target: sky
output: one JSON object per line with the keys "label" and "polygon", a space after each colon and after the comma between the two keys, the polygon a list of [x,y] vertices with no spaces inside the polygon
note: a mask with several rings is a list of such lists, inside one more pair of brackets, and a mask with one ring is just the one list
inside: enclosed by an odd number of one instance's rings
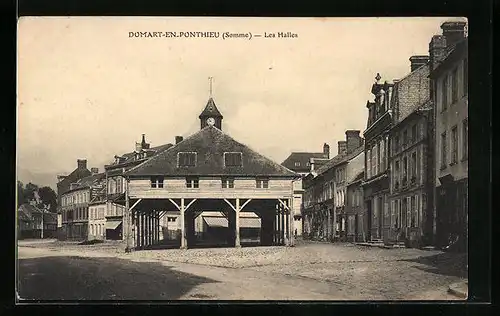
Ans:
{"label": "sky", "polygon": [[[323,143],[330,144],[332,157],[337,153],[337,142],[345,138],[345,129],[357,129],[363,132],[367,121],[366,101],[373,100],[370,90],[377,72],[387,81],[404,77],[410,70],[409,56],[428,55],[428,46],[431,36],[441,34],[440,23],[458,18],[250,18],[86,17],[22,17],[18,24],[18,64],[17,147],[18,178],[24,182],[35,181],[55,187],[56,174],[67,174],[76,168],[77,159],[87,159],[89,168],[98,167],[102,172],[105,164],[112,162],[114,155],[133,151],[144,133],[152,146],[175,142],[175,135],[187,137],[200,129],[199,116],[209,97],[209,77],[213,76],[212,96],[224,117],[222,129],[234,138],[280,164],[292,151],[322,152]],[[129,32],[221,32],[252,34],[252,38],[150,38],[129,37]],[[298,35],[294,38],[270,38],[253,36],[289,31]]]}

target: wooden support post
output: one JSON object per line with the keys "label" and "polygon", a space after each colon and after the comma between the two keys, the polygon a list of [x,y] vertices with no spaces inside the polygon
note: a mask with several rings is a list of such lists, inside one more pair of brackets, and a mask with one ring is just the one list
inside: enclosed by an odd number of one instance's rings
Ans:
{"label": "wooden support post", "polygon": [[295,217],[294,210],[294,200],[293,196],[290,200],[289,206],[290,212],[291,233],[290,234],[290,246],[293,247],[295,246],[295,224],[294,215]]}
{"label": "wooden support post", "polygon": [[181,198],[180,212],[181,222],[181,249],[187,249],[186,230],[185,212],[184,199],[185,198]]}
{"label": "wooden support post", "polygon": [[279,217],[279,206],[278,203],[275,207],[275,214],[274,219],[275,217],[274,232],[274,236],[273,241],[274,245],[278,245],[279,243],[279,226],[280,222]]}
{"label": "wooden support post", "polygon": [[148,218],[149,229],[148,233],[149,239],[149,245],[150,247],[153,243],[153,212],[155,211],[150,211],[148,215],[149,215]]}
{"label": "wooden support post", "polygon": [[236,198],[235,217],[235,247],[241,247],[240,240],[240,199],[238,198]]}
{"label": "wooden support post", "polygon": [[282,223],[281,240],[281,245],[285,245],[286,243],[286,222],[285,218],[286,216],[285,211],[286,211],[283,205],[281,205],[281,219]]}
{"label": "wooden support post", "polygon": [[144,211],[141,215],[141,246],[143,249],[146,245],[146,237],[145,239],[146,227],[145,223],[146,217],[145,213]]}
{"label": "wooden support post", "polygon": [[[126,243],[125,252],[128,252],[127,253],[131,251],[130,246],[130,229],[131,225],[130,220],[130,211],[129,202],[128,187],[125,191],[125,213],[123,217],[122,226],[123,235],[126,239]],[[126,183],[128,182],[127,180]]]}

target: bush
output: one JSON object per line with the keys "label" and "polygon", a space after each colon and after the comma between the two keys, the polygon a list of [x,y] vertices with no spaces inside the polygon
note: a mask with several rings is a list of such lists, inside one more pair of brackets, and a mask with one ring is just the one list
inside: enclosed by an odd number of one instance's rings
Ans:
{"label": "bush", "polygon": [[103,243],[105,242],[102,240],[96,239],[92,239],[94,240],[86,240],[79,243],[79,245],[91,245]]}

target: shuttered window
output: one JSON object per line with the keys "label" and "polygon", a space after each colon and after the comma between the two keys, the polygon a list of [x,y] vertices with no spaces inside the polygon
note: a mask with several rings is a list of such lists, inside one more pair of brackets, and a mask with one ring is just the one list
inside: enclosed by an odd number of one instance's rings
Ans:
{"label": "shuttered window", "polygon": [[181,167],[191,167],[196,166],[196,162],[197,154],[194,152],[179,152],[178,155],[178,166]]}
{"label": "shuttered window", "polygon": [[242,165],[242,153],[240,152],[228,152],[224,153],[224,162],[226,167],[241,167]]}

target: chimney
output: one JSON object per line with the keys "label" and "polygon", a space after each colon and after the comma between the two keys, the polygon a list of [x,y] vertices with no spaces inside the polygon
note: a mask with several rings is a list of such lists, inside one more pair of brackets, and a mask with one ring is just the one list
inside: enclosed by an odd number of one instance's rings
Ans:
{"label": "chimney", "polygon": [[310,170],[311,172],[315,170],[314,167],[314,161],[315,163],[314,158],[310,158]]}
{"label": "chimney", "polygon": [[419,55],[415,55],[417,56],[412,56],[409,58],[411,65],[411,72],[412,72],[429,62],[429,56]]}
{"label": "chimney", "polygon": [[362,140],[359,134],[360,134],[360,130],[347,130],[345,133],[346,135],[347,149],[348,154],[357,148],[362,145]]}
{"label": "chimney", "polygon": [[182,141],[183,141],[183,137],[181,136],[176,136],[175,139],[175,144],[177,144]]}
{"label": "chimney", "polygon": [[142,145],[141,143],[137,143],[136,141],[135,146],[135,150],[136,152],[140,152],[142,149]]}
{"label": "chimney", "polygon": [[323,146],[323,150],[324,158],[325,158],[329,159],[330,155],[330,146],[326,143],[325,142]]}
{"label": "chimney", "polygon": [[446,39],[444,36],[440,35],[436,35],[434,36],[433,36],[430,43],[429,44],[429,52],[430,58],[431,70],[434,70],[444,58],[446,53]]}
{"label": "chimney", "polygon": [[77,161],[77,165],[78,169],[87,169],[87,160],[85,159],[78,159]]}
{"label": "chimney", "polygon": [[141,145],[143,149],[148,149],[150,148],[150,144],[148,143],[146,143],[145,138],[145,134],[142,134],[142,138]]}
{"label": "chimney", "polygon": [[441,26],[442,32],[443,30],[443,35],[446,39],[446,44],[447,48],[450,47],[465,38],[465,28],[467,24],[466,22],[460,21],[446,21],[448,22],[444,22]]}
{"label": "chimney", "polygon": [[345,141],[338,141],[338,154],[344,154],[347,150],[347,142]]}
{"label": "chimney", "polygon": [[94,168],[96,167],[92,168],[91,169],[91,173],[94,175],[99,173],[99,168]]}

